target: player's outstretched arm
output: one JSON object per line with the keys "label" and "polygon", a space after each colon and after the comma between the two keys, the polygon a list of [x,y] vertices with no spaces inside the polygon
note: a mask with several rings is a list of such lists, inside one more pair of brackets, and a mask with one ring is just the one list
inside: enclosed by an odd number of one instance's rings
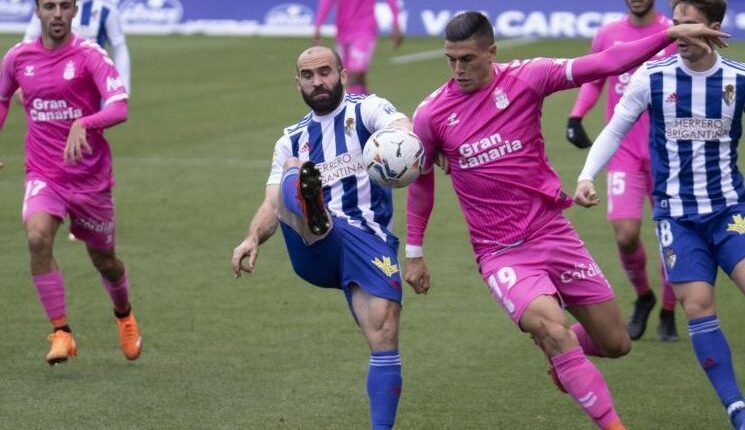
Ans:
{"label": "player's outstretched arm", "polygon": [[726,33],[712,29],[702,24],[679,24],[666,30],[644,38],[629,42],[617,44],[601,52],[580,57],[574,59],[571,69],[571,74],[576,84],[582,84],[613,75],[618,75],[636,67],[652,57],[676,39],[684,40],[688,43],[704,47],[710,51],[712,45],[723,47],[727,46],[725,39],[730,36]]}
{"label": "player's outstretched arm", "polygon": [[236,278],[240,277],[242,272],[252,273],[255,268],[255,263],[257,258],[260,245],[271,237],[275,232],[278,224],[277,217],[277,213],[280,195],[279,185],[267,185],[266,189],[265,198],[252,219],[248,231],[246,238],[234,249],[232,259],[232,268]]}

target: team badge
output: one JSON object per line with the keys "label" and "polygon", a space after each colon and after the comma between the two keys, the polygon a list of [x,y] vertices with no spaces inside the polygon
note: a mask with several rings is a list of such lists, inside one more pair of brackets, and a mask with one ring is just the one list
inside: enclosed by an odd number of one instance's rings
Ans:
{"label": "team badge", "polygon": [[66,64],[63,75],[64,80],[70,80],[74,78],[75,76],[75,65],[73,61],[68,61]]}
{"label": "team badge", "polygon": [[745,234],[745,219],[741,214],[737,214],[733,216],[733,223],[728,225],[727,231],[741,234]]}
{"label": "team badge", "polygon": [[350,135],[350,137],[353,132],[355,127],[355,122],[353,118],[350,117],[346,119],[344,130],[345,130],[345,134]]}
{"label": "team badge", "polygon": [[673,269],[676,263],[677,259],[677,257],[675,253],[672,249],[668,249],[664,251],[665,263],[669,269]]}
{"label": "team badge", "polygon": [[391,258],[387,256],[383,256],[382,260],[376,257],[372,262],[375,266],[379,268],[386,276],[391,277],[399,272],[398,265],[392,264]]}
{"label": "team badge", "polygon": [[498,87],[494,90],[493,95],[497,109],[502,110],[508,107],[510,103],[509,99],[508,99],[507,95],[502,88]]}
{"label": "team badge", "polygon": [[727,105],[731,105],[733,102],[735,98],[735,90],[733,85],[731,84],[727,84],[724,91],[723,92],[723,99]]}

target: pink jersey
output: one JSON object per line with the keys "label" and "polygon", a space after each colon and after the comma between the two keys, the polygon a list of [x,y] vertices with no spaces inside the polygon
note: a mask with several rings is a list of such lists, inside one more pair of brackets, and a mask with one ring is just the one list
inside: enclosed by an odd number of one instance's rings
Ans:
{"label": "pink jersey", "polygon": [[97,192],[109,189],[113,186],[112,164],[110,148],[100,128],[87,128],[87,139],[92,149],[92,154],[85,154],[83,160],[73,164],[63,163],[63,152],[72,123],[76,120],[96,114],[104,106],[128,98],[125,87],[111,60],[105,51],[93,42],[73,36],[65,46],[52,50],[45,48],[40,39],[18,44],[9,50],[4,59],[0,73],[0,100],[7,103],[19,86],[23,92],[27,124],[26,147],[26,169],[28,175],[49,181],[62,191]]}
{"label": "pink jersey", "polygon": [[[608,170],[634,171],[649,171],[649,147],[648,143],[649,129],[649,119],[646,111],[627,134],[619,150],[610,162]],[[672,22],[659,12],[653,23],[645,26],[637,26],[632,23],[628,16],[602,26],[593,40],[591,48],[592,53],[600,52],[618,43],[637,40],[659,32],[671,26]],[[619,75],[611,76],[606,79],[583,85],[571,114],[574,117],[584,117],[599,98],[603,86],[606,81],[608,86],[605,117],[607,122],[612,116],[615,107],[620,100],[636,68]],[[674,54],[677,50],[674,44],[670,44],[653,58],[661,58]]]}
{"label": "pink jersey", "polygon": [[[315,21],[316,28],[323,24],[332,6],[336,3],[336,27],[337,33],[336,38],[338,42],[348,42],[359,37],[376,37],[378,30],[375,14],[375,0],[319,0]],[[397,0],[387,0],[392,12],[394,26],[398,26],[398,7]]]}
{"label": "pink jersey", "polygon": [[[450,176],[468,225],[474,251],[479,259],[485,254],[521,243],[532,231],[553,218],[571,204],[571,199],[562,192],[559,178],[546,157],[543,137],[540,129],[543,99],[551,93],[578,86],[572,81],[570,62],[543,58],[494,65],[495,77],[491,83],[474,93],[464,94],[452,79],[425,100],[416,111],[414,118],[414,130],[425,146],[429,161],[437,150],[447,155],[451,169]],[[408,244],[420,245],[423,232],[408,232]]]}

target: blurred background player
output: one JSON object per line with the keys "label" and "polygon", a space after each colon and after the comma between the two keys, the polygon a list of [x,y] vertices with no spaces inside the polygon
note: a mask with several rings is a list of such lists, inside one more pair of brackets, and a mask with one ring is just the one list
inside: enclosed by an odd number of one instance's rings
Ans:
{"label": "blurred background player", "polygon": [[128,113],[127,90],[107,54],[97,45],[74,35],[71,31],[71,23],[78,10],[74,0],[36,0],[36,14],[41,24],[41,37],[29,42],[19,43],[7,52],[0,70],[0,127],[6,120],[11,97],[19,87],[23,90],[27,124],[26,147],[26,189],[22,213],[27,233],[32,278],[41,303],[54,330],[49,337],[51,347],[46,359],[49,364],[63,362],[78,352],[67,318],[64,279],[53,253],[55,235],[64,217],[69,216],[72,232],[85,243],[91,260],[112,300],[123,353],[128,360],[138,359],[141,349],[140,333],[129,301],[129,286],[125,266],[115,253],[115,230],[112,194],[113,181],[111,152],[103,133],[104,129],[126,121]]}
{"label": "blurred background player", "polygon": [[[547,160],[540,124],[542,102],[550,94],[625,71],[637,66],[670,44],[673,38],[721,34],[702,25],[673,27],[636,41],[615,45],[604,51],[574,59],[540,58],[493,64],[497,50],[492,25],[483,14],[471,11],[457,15],[446,25],[445,52],[453,77],[421,103],[414,116],[414,131],[421,139],[430,161],[438,151],[443,154],[455,192],[465,216],[479,270],[493,295],[519,329],[529,334],[549,359],[557,385],[574,399],[600,429],[615,430],[624,428],[603,375],[587,356],[621,357],[629,352],[631,343],[609,283],[562,212],[572,201],[560,188],[560,179]],[[406,279],[418,293],[427,292],[430,286],[429,271],[424,261],[423,238],[434,205],[435,189],[434,173],[430,171],[409,186],[407,200]],[[562,307],[566,307],[579,322],[570,327]]]}
{"label": "blurred background player", "polygon": [[[631,339],[637,340],[644,334],[649,316],[657,298],[650,288],[647,273],[647,255],[641,236],[641,220],[644,214],[644,200],[652,197],[652,186],[649,156],[649,122],[645,112],[626,137],[621,148],[612,160],[608,168],[608,219],[613,225],[621,263],[638,296],[627,327]],[[601,27],[592,42],[591,53],[600,52],[619,42],[636,40],[668,28],[671,24],[670,20],[654,8],[654,0],[626,0],[629,12],[626,17]],[[582,85],[570,117],[567,129],[567,139],[578,147],[587,148],[591,143],[580,121],[600,98],[606,80],[608,84],[605,118],[609,120],[630,79],[633,70],[622,74]],[[663,299],[658,330],[658,337],[664,341],[678,340],[674,314],[676,301],[671,287],[664,275],[664,270],[661,266]],[[675,45],[670,45],[655,57],[665,57],[675,52]]]}
{"label": "blurred background player", "polygon": [[283,135],[276,143],[270,176],[267,183],[265,199],[250,222],[247,238],[234,249],[232,264],[235,275],[254,270],[259,245],[269,239],[280,224],[293,268],[300,277],[316,286],[343,290],[350,309],[371,350],[367,382],[371,419],[373,430],[391,429],[394,425],[402,384],[398,337],[402,295],[401,280],[397,258],[398,240],[391,232],[393,218],[391,190],[371,182],[361,158],[362,150],[369,136],[379,129],[391,127],[411,128],[411,122],[386,100],[375,96],[347,95],[344,89],[347,76],[338,55],[327,47],[312,47],[302,53],[297,60],[297,83],[303,99],[313,111],[298,123],[285,129]]}
{"label": "blurred background player", "polygon": [[[375,16],[375,0],[319,0],[315,18],[315,28],[313,38],[313,44],[321,44],[320,26],[324,23],[331,8],[336,4],[336,36],[337,52],[342,59],[348,74],[347,92],[354,94],[368,94],[366,75],[374,54],[378,32],[378,28]],[[399,12],[397,0],[387,0],[393,19],[391,37],[394,49],[401,45],[403,39],[400,31],[398,18]]]}
{"label": "blurred background player", "polygon": [[[623,138],[644,111],[649,111],[652,172],[654,176],[654,216],[666,271],[675,293],[688,317],[688,329],[695,354],[713,386],[735,429],[745,430],[745,403],[734,373],[731,351],[717,316],[714,286],[719,266],[723,269],[741,291],[745,294],[745,187],[737,163],[737,145],[742,135],[742,116],[745,103],[745,64],[721,56],[714,50],[678,41],[679,55],[648,63],[635,72],[611,120],[598,137],[589,154],[578,183],[575,198],[578,204],[589,207],[599,202],[592,180],[620,147]],[[718,30],[726,13],[726,2],[722,0],[677,0],[673,12],[674,24],[699,23]]]}
{"label": "blurred background player", "polygon": [[[78,36],[95,42],[105,49],[110,44],[113,62],[125,85],[127,92],[131,95],[131,64],[129,51],[127,46],[120,15],[117,5],[117,0],[79,0],[78,4],[79,12],[74,19],[72,25],[73,32]],[[24,37],[24,42],[32,41],[41,35],[41,27],[40,20],[34,15],[28,25]]]}

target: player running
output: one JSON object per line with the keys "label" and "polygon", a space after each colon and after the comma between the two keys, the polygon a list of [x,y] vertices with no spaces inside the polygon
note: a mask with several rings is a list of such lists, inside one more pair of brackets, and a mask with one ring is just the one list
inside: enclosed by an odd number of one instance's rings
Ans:
{"label": "player running", "polygon": [[[560,189],[560,181],[546,158],[540,124],[542,102],[547,95],[625,71],[642,63],[679,37],[691,44],[708,46],[706,41],[692,38],[701,35],[718,42],[723,33],[698,25],[678,26],[636,41],[616,45],[603,52],[569,60],[546,58],[514,61],[502,64],[492,64],[497,49],[491,23],[479,12],[466,12],[453,18],[446,28],[445,53],[454,76],[420,105],[414,117],[414,130],[422,140],[430,160],[438,150],[443,156],[469,228],[473,249],[482,275],[493,295],[520,329],[530,334],[550,359],[558,384],[578,402],[589,417],[602,429],[623,429],[623,425],[615,409],[604,377],[586,355],[617,357],[628,353],[631,343],[609,284],[562,212],[572,201]],[[434,204],[434,173],[429,172],[410,185],[407,202],[407,263],[405,279],[421,294],[430,288],[429,272],[423,258],[423,236]],[[562,306],[566,306],[580,323],[569,328]]]}
{"label": "player running", "polygon": [[[639,339],[645,332],[649,316],[657,300],[649,285],[646,250],[641,237],[641,222],[644,212],[644,199],[653,197],[648,145],[649,127],[645,113],[630,131],[608,168],[608,208],[607,217],[613,226],[621,264],[637,294],[633,312],[628,322],[627,327],[631,340]],[[671,26],[670,20],[654,8],[654,0],[626,1],[629,11],[626,17],[601,27],[592,42],[591,53],[600,52],[620,42],[636,40],[651,35]],[[580,121],[592,108],[599,98],[607,80],[606,121],[610,120],[614,107],[620,100],[634,70],[582,85],[568,122],[567,137],[572,143],[581,148],[589,147],[591,143]],[[670,284],[664,277],[664,269],[660,266],[661,272],[662,306],[659,317],[658,336],[662,341],[673,341],[678,339],[674,312],[676,301]],[[675,52],[675,45],[670,45],[654,57],[666,57]]]}
{"label": "player running", "polygon": [[301,278],[318,287],[341,289],[344,293],[351,311],[371,350],[367,382],[372,428],[376,430],[391,429],[394,423],[402,384],[398,337],[402,295],[402,288],[397,257],[398,240],[392,233],[392,191],[372,183],[362,162],[362,150],[369,136],[377,130],[390,127],[411,128],[411,122],[384,99],[374,96],[347,95],[344,90],[347,75],[337,54],[325,47],[313,47],[303,52],[297,60],[297,81],[303,100],[313,110],[298,123],[286,129],[276,144],[271,171],[267,184],[265,199],[251,221],[247,236],[234,250],[232,264],[236,276],[254,270],[260,244],[269,239],[280,224],[293,268]]}
{"label": "player running", "polygon": [[[657,232],[668,278],[688,318],[688,329],[696,355],[727,412],[735,429],[745,430],[745,404],[734,373],[731,351],[717,317],[714,287],[719,265],[741,290],[745,292],[745,188],[737,164],[737,145],[742,134],[742,115],[745,104],[745,64],[721,56],[716,52],[681,40],[677,42],[679,55],[647,63],[635,73],[610,122],[597,138],[579,178],[575,198],[578,204],[589,207],[598,204],[598,198],[592,181],[620,146],[623,138],[643,112],[649,111],[650,145],[655,201],[653,216],[657,223]],[[722,0],[676,0],[674,4],[674,24],[697,23],[718,31],[726,11],[726,2]]]}
{"label": "player running", "polygon": [[124,265],[115,252],[114,208],[112,198],[113,182],[111,152],[102,130],[127,120],[127,94],[122,81],[107,54],[97,45],[75,36],[71,31],[71,23],[78,10],[74,0],[37,0],[36,13],[41,22],[42,36],[33,41],[17,44],[5,55],[0,73],[0,126],[5,123],[11,97],[19,87],[25,92],[24,104],[28,129],[26,137],[26,187],[22,215],[27,231],[32,277],[40,300],[54,331],[49,337],[51,348],[45,359],[50,364],[56,364],[76,355],[77,349],[67,318],[64,280],[53,252],[55,235],[64,217],[69,216],[72,232],[86,244],[91,261],[101,275],[103,284],[112,300],[123,353],[129,361],[138,358],[142,347],[140,334],[129,300],[129,284]]}
{"label": "player running", "polygon": [[[313,40],[315,44],[321,44],[320,26],[325,22],[326,18],[332,7],[336,3],[336,35],[337,51],[344,63],[347,70],[348,78],[347,91],[353,94],[368,94],[366,77],[375,49],[378,30],[375,14],[375,0],[319,0],[316,13]],[[391,10],[393,20],[391,36],[394,49],[400,46],[403,40],[398,21],[399,12],[397,0],[386,0]]]}

